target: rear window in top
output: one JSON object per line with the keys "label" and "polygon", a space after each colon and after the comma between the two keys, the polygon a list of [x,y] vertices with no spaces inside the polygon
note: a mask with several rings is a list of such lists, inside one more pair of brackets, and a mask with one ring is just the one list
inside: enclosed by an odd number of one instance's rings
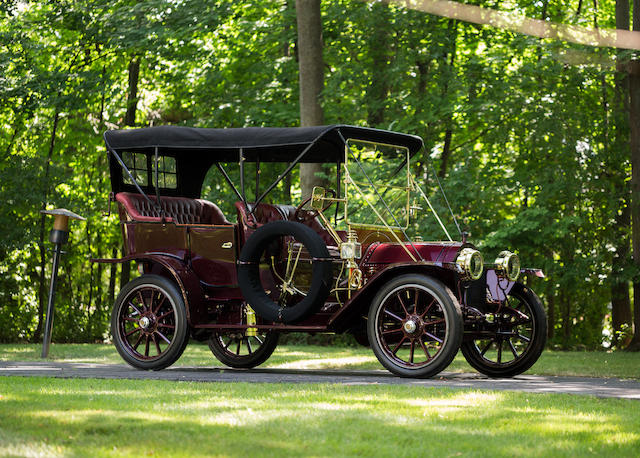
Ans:
{"label": "rear window in top", "polygon": [[[154,156],[148,156],[143,153],[136,153],[126,152],[122,154],[122,159],[139,186],[155,186],[155,169],[153,165]],[[174,157],[166,156],[158,156],[158,187],[168,189],[177,189],[177,184],[176,161]],[[124,173],[124,182],[127,184],[133,184],[128,174]],[[151,183],[148,182],[151,177]]]}

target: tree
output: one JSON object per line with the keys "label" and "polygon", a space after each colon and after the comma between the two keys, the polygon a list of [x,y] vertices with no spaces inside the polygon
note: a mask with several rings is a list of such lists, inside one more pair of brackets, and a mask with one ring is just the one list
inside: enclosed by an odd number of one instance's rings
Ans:
{"label": "tree", "polygon": [[[631,184],[632,193],[631,198],[632,244],[633,260],[636,272],[640,272],[640,60],[634,58],[629,63],[628,85],[629,89],[629,115],[631,162],[632,167]],[[634,336],[628,348],[635,351],[640,351],[640,274],[637,273],[633,283],[634,299]],[[633,0],[633,30],[640,32],[640,0]]]}
{"label": "tree", "polygon": [[[614,216],[612,228],[615,251],[612,261],[611,278],[611,292],[613,340],[616,345],[626,345],[625,341],[619,341],[619,334],[627,327],[632,327],[632,318],[629,291],[628,264],[627,259],[629,255],[630,247],[629,237],[630,213],[626,166],[629,161],[629,99],[628,76],[624,70],[624,62],[627,58],[625,51],[619,50],[617,58],[618,64],[614,75],[615,81],[615,87],[612,112],[613,124],[613,136],[612,141],[605,140],[611,161],[606,165],[610,172],[614,199],[618,203],[613,205]],[[629,30],[629,0],[616,0],[615,13],[617,30]],[[602,93],[606,95],[606,89]]]}
{"label": "tree", "polygon": [[[302,127],[321,125],[325,122],[321,101],[321,95],[324,84],[324,64],[322,52],[322,22],[320,4],[320,0],[296,0],[297,27],[298,33],[299,85],[300,123]],[[319,186],[323,185],[323,179],[317,175],[322,172],[322,164],[313,164],[303,163],[300,167],[300,175],[302,198],[310,196],[314,186]]]}

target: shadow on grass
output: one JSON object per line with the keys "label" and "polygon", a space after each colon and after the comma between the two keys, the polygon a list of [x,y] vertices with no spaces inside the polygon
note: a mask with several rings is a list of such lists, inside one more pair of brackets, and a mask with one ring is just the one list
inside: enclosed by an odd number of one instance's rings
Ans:
{"label": "shadow on grass", "polygon": [[390,386],[372,386],[229,384],[178,383],[154,381],[24,379],[5,378],[0,393],[0,455],[15,454],[19,455],[48,454],[99,456],[112,454],[185,456],[380,455],[406,456],[465,455],[552,455],[557,456],[595,453],[604,455],[635,456],[640,442],[640,415],[634,401],[606,400],[566,396],[464,391]]}
{"label": "shadow on grass", "polygon": [[[640,353],[618,352],[567,352],[545,351],[537,363],[526,373],[542,375],[573,375],[577,376],[639,378]],[[284,345],[278,347],[272,356],[263,366],[275,368],[373,370],[383,369],[369,348],[359,347]],[[113,345],[101,344],[53,344],[50,351],[51,359],[56,361],[125,364]],[[174,366],[222,367],[221,363],[214,358],[206,344],[191,342],[182,356]],[[40,360],[41,346],[32,344],[0,344],[0,360],[25,361],[33,361]],[[450,372],[476,372],[466,362],[460,353],[446,370]]]}

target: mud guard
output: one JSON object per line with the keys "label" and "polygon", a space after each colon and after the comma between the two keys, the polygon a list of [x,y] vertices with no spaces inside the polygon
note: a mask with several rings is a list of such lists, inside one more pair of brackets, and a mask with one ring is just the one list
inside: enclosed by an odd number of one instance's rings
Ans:
{"label": "mud guard", "polygon": [[368,312],[371,301],[381,286],[387,281],[395,276],[407,273],[416,273],[434,277],[440,280],[453,291],[455,288],[454,278],[455,272],[453,267],[443,263],[431,262],[421,262],[417,263],[406,263],[392,264],[372,276],[360,290],[356,291],[349,301],[333,316],[329,322],[329,328],[333,331],[338,332],[342,332],[350,327],[353,322],[360,314]]}
{"label": "mud guard", "polygon": [[91,262],[111,264],[120,264],[133,261],[144,262],[148,262],[154,265],[159,266],[168,272],[177,285],[181,293],[186,306],[187,320],[190,326],[192,326],[204,323],[206,319],[206,309],[204,306],[205,300],[203,291],[198,278],[180,257],[163,254],[149,253],[141,253],[139,254],[129,255],[122,258],[104,259],[90,259]]}

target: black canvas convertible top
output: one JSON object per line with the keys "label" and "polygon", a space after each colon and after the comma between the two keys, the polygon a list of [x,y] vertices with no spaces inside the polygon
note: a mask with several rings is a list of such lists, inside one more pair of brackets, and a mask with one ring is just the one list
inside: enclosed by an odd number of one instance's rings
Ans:
{"label": "black canvas convertible top", "polygon": [[[107,131],[104,135],[105,144],[110,152],[110,166],[112,190],[117,193],[123,191],[153,193],[154,174],[152,167],[154,155],[175,157],[177,186],[170,189],[162,189],[163,195],[176,195],[188,197],[198,197],[207,171],[215,164],[219,167],[221,163],[238,163],[242,169],[244,162],[282,162],[288,164],[287,174],[296,163],[339,163],[344,161],[345,155],[344,141],[351,139],[406,147],[412,155],[423,146],[422,139],[418,136],[377,129],[344,125],[324,126],[283,128],[263,127],[235,128],[222,129],[169,126]],[[142,153],[146,158],[146,183],[131,183],[122,172],[129,173],[122,161],[123,153]]]}
{"label": "black canvas convertible top", "polygon": [[125,130],[112,130],[105,132],[104,137],[107,147],[115,152],[128,151],[140,151],[158,148],[160,152],[166,153],[170,151],[175,155],[192,154],[197,155],[206,154],[211,162],[229,162],[238,160],[238,152],[241,148],[246,161],[279,162],[289,162],[295,160],[306,148],[311,147],[299,162],[339,162],[344,155],[344,147],[340,134],[346,139],[355,139],[396,145],[408,148],[412,154],[422,148],[422,139],[416,136],[383,130],[343,125],[280,128],[268,127],[230,128],[225,129],[164,126]]}

